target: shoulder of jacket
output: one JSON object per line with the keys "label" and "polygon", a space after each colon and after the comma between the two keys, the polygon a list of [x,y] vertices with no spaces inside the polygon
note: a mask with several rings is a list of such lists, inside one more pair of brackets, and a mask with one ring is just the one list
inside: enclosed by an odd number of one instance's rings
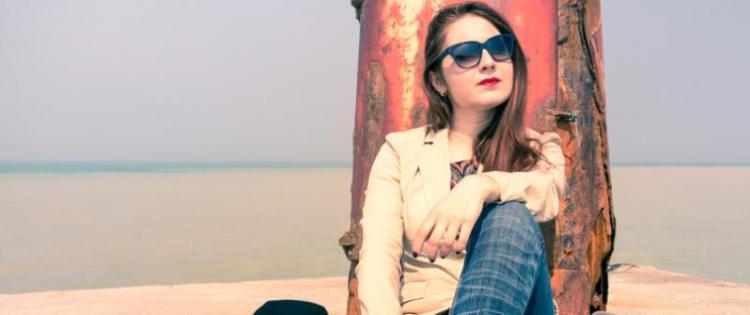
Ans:
{"label": "shoulder of jacket", "polygon": [[528,127],[524,127],[525,132],[528,139],[533,139],[537,140],[542,143],[548,142],[552,140],[560,141],[560,136],[556,132],[552,131],[544,132],[540,133],[540,132],[532,128]]}
{"label": "shoulder of jacket", "polygon": [[419,144],[421,144],[424,139],[426,131],[430,124],[399,131],[395,131],[388,133],[385,137],[385,141],[397,148],[401,148],[405,146],[413,146]]}
{"label": "shoulder of jacket", "polygon": [[528,138],[533,139],[537,139],[541,136],[540,132],[532,128],[528,127],[524,127],[525,133]]}

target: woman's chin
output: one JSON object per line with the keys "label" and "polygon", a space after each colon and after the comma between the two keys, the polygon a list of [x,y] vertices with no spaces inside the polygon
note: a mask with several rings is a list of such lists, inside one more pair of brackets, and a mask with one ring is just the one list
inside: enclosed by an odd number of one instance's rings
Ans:
{"label": "woman's chin", "polygon": [[504,103],[508,100],[508,97],[491,97],[493,98],[489,98],[483,99],[476,103],[481,104],[477,107],[488,109],[491,109],[500,105]]}

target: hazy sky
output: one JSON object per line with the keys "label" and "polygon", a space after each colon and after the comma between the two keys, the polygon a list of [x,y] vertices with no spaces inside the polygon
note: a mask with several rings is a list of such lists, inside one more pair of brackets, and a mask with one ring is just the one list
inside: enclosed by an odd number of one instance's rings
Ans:
{"label": "hazy sky", "polygon": [[[359,26],[349,0],[331,1],[126,1],[80,0],[58,1],[0,0],[0,160],[213,160],[352,161],[352,151]],[[750,111],[744,92],[750,67],[749,23],[742,20],[750,8],[748,1],[646,1],[602,1],[602,7],[610,153],[612,162],[721,162],[750,163],[748,140]]]}

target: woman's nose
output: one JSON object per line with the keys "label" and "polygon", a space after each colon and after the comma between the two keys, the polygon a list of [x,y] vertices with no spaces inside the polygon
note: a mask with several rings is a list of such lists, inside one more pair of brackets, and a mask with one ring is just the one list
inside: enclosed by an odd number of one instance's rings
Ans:
{"label": "woman's nose", "polygon": [[488,49],[482,49],[482,55],[480,61],[480,69],[493,68],[495,67],[495,61],[487,50]]}

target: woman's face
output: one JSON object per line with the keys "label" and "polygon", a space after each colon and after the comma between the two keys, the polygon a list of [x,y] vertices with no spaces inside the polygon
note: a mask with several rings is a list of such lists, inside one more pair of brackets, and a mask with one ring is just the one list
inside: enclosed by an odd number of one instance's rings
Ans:
{"label": "woman's face", "polygon": [[[479,65],[466,69],[459,67],[450,55],[446,56],[440,64],[445,82],[440,82],[433,72],[431,80],[438,92],[447,91],[455,110],[468,109],[479,111],[487,111],[503,103],[509,98],[513,84],[513,64],[511,60],[495,61],[490,55],[487,50],[483,50]],[[445,42],[441,48],[441,52],[447,47],[465,41],[475,41],[483,43],[488,39],[500,33],[495,26],[482,17],[474,15],[466,15],[456,20],[447,26]],[[500,80],[496,85],[480,85],[481,80],[494,77]]]}

